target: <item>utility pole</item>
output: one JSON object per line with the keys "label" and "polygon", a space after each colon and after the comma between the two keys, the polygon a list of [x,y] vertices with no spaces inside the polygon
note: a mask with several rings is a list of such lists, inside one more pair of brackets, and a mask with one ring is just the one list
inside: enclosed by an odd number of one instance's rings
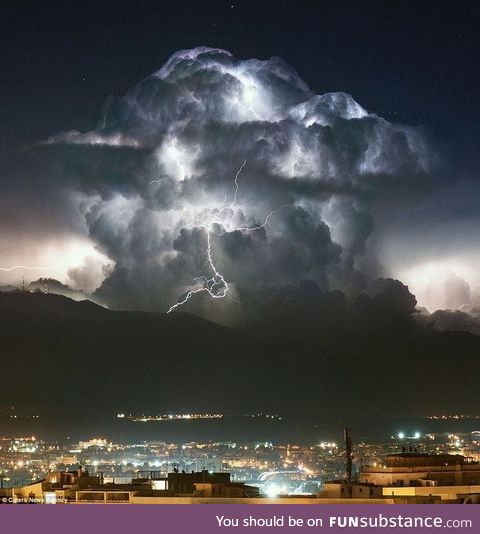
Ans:
{"label": "utility pole", "polygon": [[344,431],[344,437],[346,460],[346,465],[347,483],[348,493],[351,498],[352,491],[352,462],[353,458],[352,445],[352,433],[351,428],[346,427]]}

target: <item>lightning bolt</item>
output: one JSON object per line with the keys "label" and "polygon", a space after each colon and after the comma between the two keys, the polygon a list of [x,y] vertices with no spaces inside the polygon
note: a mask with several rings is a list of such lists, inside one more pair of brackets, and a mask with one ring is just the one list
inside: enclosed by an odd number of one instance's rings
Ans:
{"label": "lightning bolt", "polygon": [[[210,232],[203,223],[202,225],[207,234],[207,262],[214,274],[209,279],[205,276],[196,277],[193,281],[203,280],[203,287],[188,291],[183,299],[170,307],[166,313],[170,313],[187,302],[194,295],[202,292],[206,292],[213,298],[224,298],[227,294],[229,288],[228,284],[222,275],[218,272],[212,259],[211,244],[211,237]],[[219,212],[212,218],[211,224],[218,221],[219,216],[227,209],[236,205],[238,192],[239,188],[238,179],[247,162],[245,159],[234,177],[234,183],[235,187],[232,202],[226,205],[226,194]],[[218,286],[222,288],[218,292],[214,292]],[[195,215],[194,218],[200,223],[199,217]]]}
{"label": "lightning bolt", "polygon": [[46,267],[34,267],[30,266],[16,265],[17,266],[7,267],[9,268],[4,267],[0,267],[0,271],[9,272],[13,271],[14,270],[42,270],[50,270],[54,268],[52,266]]}
{"label": "lightning bolt", "polygon": [[224,200],[222,206],[218,212],[214,217],[213,222],[218,222],[218,218],[226,209],[234,207],[236,205],[238,192],[239,188],[238,179],[241,173],[247,162],[245,159],[239,169],[235,175],[234,179],[234,183],[235,187],[232,202],[226,204],[227,194],[225,194]]}
{"label": "lightning bolt", "polygon": [[260,117],[253,107],[253,106],[250,102],[249,109],[257,120],[261,120]]}
{"label": "lightning bolt", "polygon": [[253,85],[247,85],[249,86],[244,86],[244,90],[245,98],[247,102],[249,111],[252,113],[256,120],[261,120],[261,118],[253,106],[253,91],[255,90],[255,86]]}
{"label": "lightning bolt", "polygon": [[204,282],[203,286],[194,290],[190,290],[183,299],[170,307],[167,313],[170,313],[187,302],[194,295],[202,292],[206,292],[213,298],[217,299],[226,297],[229,288],[228,284],[222,275],[217,270],[212,259],[211,248],[211,240],[210,233],[207,229],[206,233],[207,239],[207,252],[208,264],[213,272],[213,276],[209,278],[202,276],[196,278],[193,280],[203,280]]}
{"label": "lightning bolt", "polygon": [[269,223],[270,218],[274,215],[278,213],[283,209],[289,205],[285,204],[274,210],[267,215],[263,223],[259,225],[251,227],[240,227],[236,228],[236,230],[249,232],[250,231],[254,231],[259,230],[266,227],[265,226]]}
{"label": "lightning bolt", "polygon": [[[174,304],[167,311],[167,315],[186,303],[195,295],[199,293],[206,293],[215,299],[225,298],[228,294],[229,286],[223,275],[217,269],[212,257],[210,228],[212,224],[218,223],[219,217],[226,209],[235,207],[239,189],[238,179],[248,160],[244,160],[234,177],[234,191],[232,201],[226,205],[226,195],[221,207],[216,214],[213,215],[209,224],[201,223],[200,218],[196,215],[192,216],[196,220],[206,232],[207,244],[206,254],[207,256],[206,266],[208,266],[213,274],[210,278],[204,275],[194,278],[194,281],[203,281],[203,285],[187,292],[183,299]],[[268,224],[271,217],[288,205],[283,205],[268,214],[263,223],[256,226],[234,228],[232,231],[240,231],[251,232],[259,230],[263,228]]]}
{"label": "lightning bolt", "polygon": [[241,173],[247,162],[245,159],[237,172],[234,179],[235,189],[233,197],[233,201],[232,203],[234,207],[236,204],[238,191],[239,189],[238,179]]}

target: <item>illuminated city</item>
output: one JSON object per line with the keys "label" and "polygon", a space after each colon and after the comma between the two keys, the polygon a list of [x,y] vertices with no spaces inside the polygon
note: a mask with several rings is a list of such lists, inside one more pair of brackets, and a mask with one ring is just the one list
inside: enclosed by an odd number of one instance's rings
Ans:
{"label": "illuminated city", "polygon": [[[61,502],[82,502],[97,499],[100,492],[115,502],[134,502],[138,499],[159,504],[176,499],[195,499],[215,497],[194,484],[216,483],[225,485],[223,499],[252,498],[293,502],[308,498],[321,500],[344,499],[392,499],[396,502],[418,502],[457,501],[476,499],[480,484],[480,431],[422,431],[405,428],[389,435],[379,433],[353,441],[351,474],[349,476],[345,437],[325,430],[324,440],[314,424],[312,431],[320,436],[312,443],[272,440],[177,441],[150,439],[135,441],[98,436],[80,439],[48,440],[35,436],[2,437],[0,444],[0,471],[3,495],[22,500],[28,493],[32,499],[39,480],[47,480],[50,486],[34,497],[40,501],[54,498]],[[153,433],[167,436],[189,425],[216,420],[219,426],[230,420],[233,428],[241,421],[248,426],[250,420],[270,421],[270,431],[274,436],[285,424],[281,416],[266,414],[253,414],[242,416],[192,413],[161,416],[129,416],[117,414],[122,434],[131,423],[146,422]],[[431,486],[420,481],[428,478],[427,474],[419,472],[416,484],[383,479],[395,464],[395,458],[426,463],[438,458],[446,465],[447,458],[451,458],[458,472],[458,457],[470,469],[467,481],[471,486],[467,491],[462,482],[437,482]],[[77,493],[59,491],[60,478],[68,475],[89,481],[89,487],[79,485]],[[196,473],[199,478],[184,491],[175,489],[175,475]],[[432,420],[428,417],[413,424],[425,426]],[[354,493],[349,495],[340,493],[342,487]],[[426,485],[428,493],[417,493]],[[235,488],[245,488],[239,493],[234,493]],[[162,430],[163,425],[174,425],[169,428]],[[370,493],[361,495],[366,488]]]}

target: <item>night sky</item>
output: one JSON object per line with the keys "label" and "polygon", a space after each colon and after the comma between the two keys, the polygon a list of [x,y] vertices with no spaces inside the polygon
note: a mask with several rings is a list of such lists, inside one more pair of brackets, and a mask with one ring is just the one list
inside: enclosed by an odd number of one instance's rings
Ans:
{"label": "night sky", "polygon": [[480,104],[477,93],[479,40],[477,32],[475,2],[438,3],[424,2],[402,2],[395,5],[384,2],[340,2],[326,1],[296,2],[278,1],[196,2],[51,2],[41,5],[37,2],[11,2],[5,11],[1,38],[2,70],[2,145],[38,140],[60,130],[93,128],[102,107],[109,95],[122,95],[139,81],[159,68],[174,51],[204,45],[227,49],[240,58],[280,56],[293,66],[317,93],[343,91],[350,94],[367,109],[380,114],[390,120],[426,125],[444,138],[454,140],[459,135],[474,148],[478,143],[479,126],[473,118],[478,116]]}
{"label": "night sky", "polygon": [[[5,270],[17,265],[40,267],[34,271],[18,269],[0,271],[0,284],[18,284],[24,274],[29,281],[44,276],[55,278],[114,309],[165,311],[204,285],[208,290],[188,301],[185,310],[232,325],[256,309],[258,301],[311,282],[322,291],[342,290],[349,299],[372,288],[377,278],[395,278],[407,284],[421,308],[460,310],[470,331],[478,331],[480,245],[477,228],[480,221],[478,57],[480,51],[474,3],[386,2],[277,1],[213,2],[12,2],[6,9],[1,37],[0,178],[1,265]],[[196,58],[190,72],[170,72],[154,84],[150,75],[159,71],[176,52],[198,47],[213,48],[176,57]],[[274,58],[260,66],[245,60]],[[211,262],[207,255],[207,237],[211,237]],[[238,184],[238,205],[232,199]],[[185,104],[187,92],[195,101]],[[241,103],[232,104],[241,92]]]}

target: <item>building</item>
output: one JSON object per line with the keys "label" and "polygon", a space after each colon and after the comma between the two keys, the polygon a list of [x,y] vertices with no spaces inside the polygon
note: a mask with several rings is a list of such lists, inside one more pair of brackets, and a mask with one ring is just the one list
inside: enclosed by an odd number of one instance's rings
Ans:
{"label": "building", "polygon": [[388,498],[400,503],[423,503],[452,502],[473,503],[480,502],[480,464],[471,458],[460,455],[434,454],[411,452],[403,452],[398,454],[392,454],[387,456],[383,464],[371,466],[363,466],[358,481],[335,481],[326,483],[324,489],[318,496],[325,498]]}
{"label": "building", "polygon": [[388,455],[385,460],[384,464],[377,466],[364,466],[361,472],[360,481],[383,486],[395,486],[399,487],[418,486],[442,486],[480,485],[480,464],[471,458],[460,455],[416,453],[404,452],[403,453]]}
{"label": "building", "polygon": [[75,471],[70,472],[66,471],[52,472],[47,475],[46,478],[19,488],[11,488],[3,490],[4,495],[1,496],[8,498],[8,502],[33,504],[36,503],[48,503],[67,502],[73,500],[78,490],[93,488],[102,485],[102,476],[91,476],[80,467]]}
{"label": "building", "polygon": [[211,473],[205,470],[198,472],[193,471],[189,472],[174,470],[174,473],[168,473],[168,490],[173,494],[194,494],[196,484],[230,484],[230,473]]}
{"label": "building", "polygon": [[322,498],[330,498],[343,499],[347,498],[352,499],[379,499],[383,498],[383,489],[381,486],[377,486],[373,484],[357,482],[353,482],[349,484],[344,481],[331,481],[324,484],[323,489],[318,496]]}
{"label": "building", "polygon": [[176,470],[172,473],[168,473],[167,477],[162,477],[160,472],[152,471],[139,473],[140,477],[127,484],[105,483],[103,476],[91,476],[81,468],[71,472],[65,471],[49,473],[46,478],[19,488],[1,490],[1,497],[7,497],[7,502],[16,503],[124,503],[145,502],[168,503],[186,499],[192,500],[205,499],[230,499],[245,498],[249,499],[259,497],[259,488],[231,481],[229,473],[210,473],[206,470],[199,472],[180,472]]}

